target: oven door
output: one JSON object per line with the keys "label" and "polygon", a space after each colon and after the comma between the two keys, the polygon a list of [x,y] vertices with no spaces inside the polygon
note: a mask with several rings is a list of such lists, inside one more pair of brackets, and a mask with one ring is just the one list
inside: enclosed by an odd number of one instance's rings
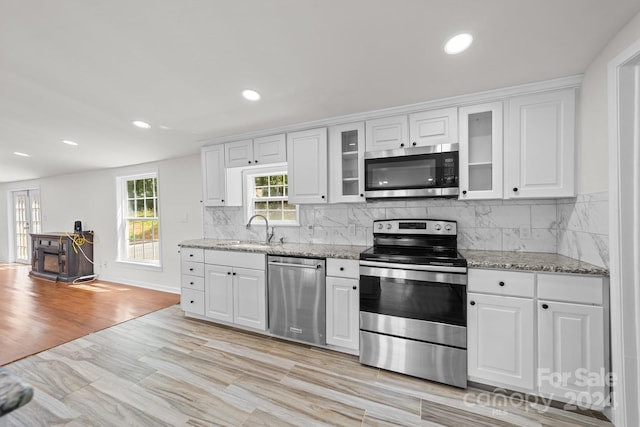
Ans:
{"label": "oven door", "polygon": [[360,329],[367,331],[462,348],[466,348],[466,289],[467,277],[466,273],[457,273],[408,270],[360,265]]}

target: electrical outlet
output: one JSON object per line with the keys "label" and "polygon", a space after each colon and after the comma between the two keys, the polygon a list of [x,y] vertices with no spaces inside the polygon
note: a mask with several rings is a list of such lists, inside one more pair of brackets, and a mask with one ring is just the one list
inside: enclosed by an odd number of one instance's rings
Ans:
{"label": "electrical outlet", "polygon": [[520,238],[523,239],[531,239],[531,227],[528,225],[521,225],[519,230]]}
{"label": "electrical outlet", "polygon": [[356,228],[355,224],[349,224],[348,227],[348,232],[349,236],[353,236],[352,237],[356,235]]}
{"label": "electrical outlet", "polygon": [[307,228],[310,234],[313,234],[314,232],[314,226],[312,225],[308,225]]}

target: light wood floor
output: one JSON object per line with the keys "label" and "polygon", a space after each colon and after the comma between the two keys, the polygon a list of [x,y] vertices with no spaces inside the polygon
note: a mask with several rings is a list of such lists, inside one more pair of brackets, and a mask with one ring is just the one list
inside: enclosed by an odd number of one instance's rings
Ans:
{"label": "light wood floor", "polygon": [[56,346],[96,331],[159,309],[175,304],[179,301],[179,295],[100,281],[77,285],[55,282],[29,277],[30,266],[15,264],[0,264],[0,366],[27,356]]}
{"label": "light wood floor", "polygon": [[607,422],[562,410],[516,401],[509,402],[478,390],[462,390],[360,365],[356,357],[335,352],[257,335],[186,318],[178,306],[173,306],[98,332],[11,364],[5,367],[32,384],[36,389],[34,401],[9,415],[9,425],[22,426],[214,426],[308,426],[321,425],[344,426],[512,426],[611,426]]}

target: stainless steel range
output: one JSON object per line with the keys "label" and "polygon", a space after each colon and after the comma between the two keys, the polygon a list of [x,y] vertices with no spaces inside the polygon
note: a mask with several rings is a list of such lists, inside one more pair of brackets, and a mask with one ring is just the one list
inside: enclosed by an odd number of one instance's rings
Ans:
{"label": "stainless steel range", "polygon": [[420,219],[374,221],[374,246],[360,254],[360,363],[465,388],[467,383],[466,303],[467,261],[457,252],[457,225],[455,221]]}

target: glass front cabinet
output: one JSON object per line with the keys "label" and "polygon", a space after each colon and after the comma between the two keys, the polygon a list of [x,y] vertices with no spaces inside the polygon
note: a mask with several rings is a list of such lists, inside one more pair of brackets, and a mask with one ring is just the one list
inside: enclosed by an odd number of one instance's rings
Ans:
{"label": "glass front cabinet", "polygon": [[502,102],[489,103],[459,108],[460,143],[459,160],[459,200],[485,199],[501,199],[503,194],[503,109]]}
{"label": "glass front cabinet", "polygon": [[364,122],[333,126],[329,130],[329,155],[330,159],[329,166],[329,201],[332,203],[365,202],[364,191],[364,176],[363,172],[364,160]]}

